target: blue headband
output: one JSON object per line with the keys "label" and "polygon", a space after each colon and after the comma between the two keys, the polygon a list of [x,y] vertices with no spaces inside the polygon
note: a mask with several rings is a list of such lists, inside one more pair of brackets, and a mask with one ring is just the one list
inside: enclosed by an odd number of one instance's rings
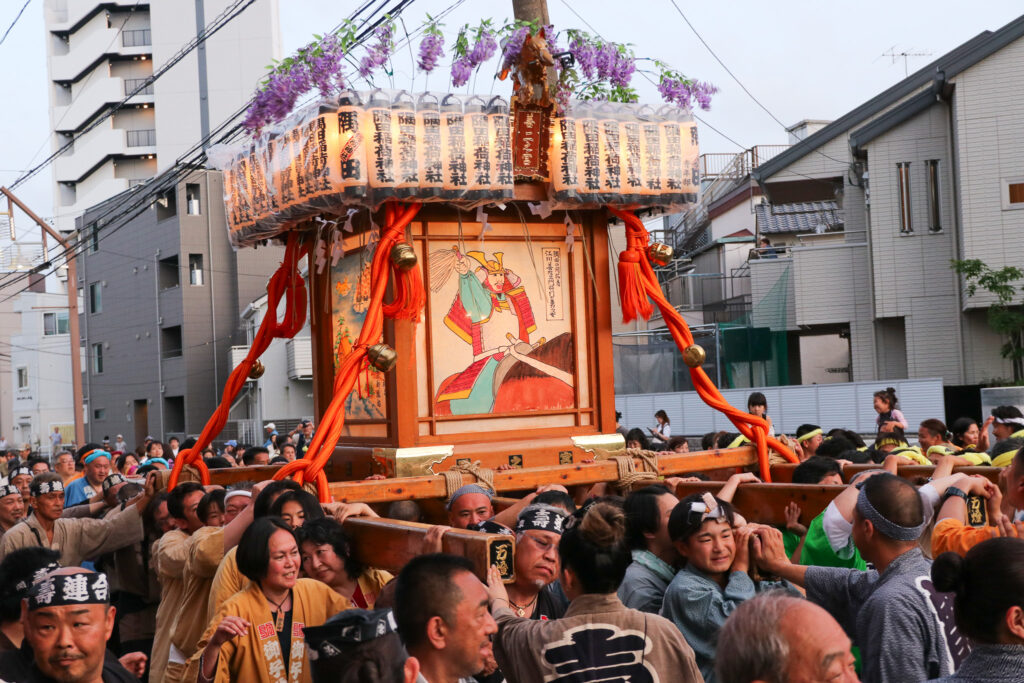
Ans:
{"label": "blue headband", "polygon": [[150,458],[143,464],[147,464],[145,465],[156,463],[160,463],[167,467],[171,467],[166,459],[157,457],[158,458]]}
{"label": "blue headband", "polygon": [[921,524],[911,527],[901,526],[887,519],[878,512],[868,499],[865,489],[861,488],[859,493],[856,507],[862,516],[869,521],[885,536],[891,539],[901,541],[916,541],[920,538],[926,527],[928,520],[924,520]]}
{"label": "blue headband", "polygon": [[89,455],[84,458],[83,464],[89,464],[97,458],[100,457],[106,457],[109,461],[111,458],[111,453],[101,449],[97,449],[92,451]]}

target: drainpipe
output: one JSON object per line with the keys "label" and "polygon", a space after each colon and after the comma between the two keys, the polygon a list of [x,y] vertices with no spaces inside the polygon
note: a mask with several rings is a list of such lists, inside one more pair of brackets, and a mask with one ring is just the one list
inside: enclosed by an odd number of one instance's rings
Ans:
{"label": "drainpipe", "polygon": [[163,385],[162,364],[163,360],[161,339],[162,321],[160,310],[160,289],[159,285],[160,251],[159,248],[154,255],[154,281],[156,324],[157,371],[158,375],[158,410],[160,422],[160,434],[162,438],[165,433],[163,394]]}
{"label": "drainpipe", "polygon": [[210,193],[209,172],[204,174],[205,182],[205,194],[207,207],[206,216],[208,244],[208,260],[209,280],[208,284],[211,316],[211,333],[213,353],[213,377],[214,403],[219,405],[220,399],[219,393],[220,387],[218,369],[218,362],[219,354],[217,344],[216,314],[214,288],[213,249],[209,210],[210,204]]}

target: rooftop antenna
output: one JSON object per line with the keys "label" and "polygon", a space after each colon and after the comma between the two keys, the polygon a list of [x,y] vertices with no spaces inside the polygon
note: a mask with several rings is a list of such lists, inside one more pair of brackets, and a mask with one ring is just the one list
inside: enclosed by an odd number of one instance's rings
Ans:
{"label": "rooftop antenna", "polygon": [[891,57],[891,64],[895,64],[898,59],[902,58],[904,62],[905,77],[909,76],[908,67],[908,59],[911,57],[925,56],[930,56],[934,53],[917,52],[913,52],[914,47],[904,51],[897,51],[896,46],[894,45],[880,56]]}

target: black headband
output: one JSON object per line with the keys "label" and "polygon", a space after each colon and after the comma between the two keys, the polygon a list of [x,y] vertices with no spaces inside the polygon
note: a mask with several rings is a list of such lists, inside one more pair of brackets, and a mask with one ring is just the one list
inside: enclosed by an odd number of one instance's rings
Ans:
{"label": "black headband", "polygon": [[43,494],[61,492],[65,490],[61,480],[49,481],[41,482],[34,480],[30,484],[30,494],[33,496],[38,496]]}
{"label": "black headband", "polygon": [[512,536],[512,531],[505,526],[491,520],[485,520],[473,525],[467,526],[467,530],[476,531],[486,533],[505,535]]}
{"label": "black headband", "polygon": [[102,489],[105,494],[112,487],[127,481],[125,477],[119,473],[112,473],[102,483]]}
{"label": "black headband", "polygon": [[107,604],[109,600],[109,588],[106,573],[86,573],[56,575],[50,574],[33,584],[28,595],[28,607],[29,611],[47,607],[51,607],[82,604]]}
{"label": "black headband", "polygon": [[31,581],[25,580],[20,581],[16,584],[15,588],[17,592],[22,593],[26,592],[30,586],[44,579],[50,572],[61,568],[60,564],[56,562],[50,562],[50,563],[34,572]]}
{"label": "black headband", "polygon": [[537,530],[551,532],[561,535],[564,530],[566,514],[561,509],[545,504],[533,504],[528,506],[519,514],[515,529],[517,533],[529,530]]}
{"label": "black headband", "polygon": [[0,487],[0,499],[9,495],[21,495],[21,490],[17,487],[11,484],[7,484]]}
{"label": "black headband", "polygon": [[15,477],[26,475],[31,477],[35,475],[29,467],[24,466],[20,466],[10,473],[9,472],[8,481],[12,481]]}

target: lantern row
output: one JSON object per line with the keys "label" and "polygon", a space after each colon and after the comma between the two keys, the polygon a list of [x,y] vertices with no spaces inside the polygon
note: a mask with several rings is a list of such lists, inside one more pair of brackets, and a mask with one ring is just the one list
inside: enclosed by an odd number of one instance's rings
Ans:
{"label": "lantern row", "polygon": [[[210,165],[223,171],[226,212],[231,242],[236,246],[249,246],[287,230],[296,223],[322,213],[341,213],[345,207],[377,207],[388,199],[446,202],[466,207],[504,202],[514,197],[513,135],[508,102],[502,97],[461,96],[444,93],[413,93],[379,89],[366,92],[345,91],[336,99],[322,101],[299,112],[246,146],[219,146],[208,151]],[[541,169],[557,208],[603,205],[679,206],[695,200],[698,184],[696,127],[680,109],[667,108],[657,111],[637,105],[573,103],[566,114],[553,118],[532,112],[539,125],[550,126],[550,168]]]}

